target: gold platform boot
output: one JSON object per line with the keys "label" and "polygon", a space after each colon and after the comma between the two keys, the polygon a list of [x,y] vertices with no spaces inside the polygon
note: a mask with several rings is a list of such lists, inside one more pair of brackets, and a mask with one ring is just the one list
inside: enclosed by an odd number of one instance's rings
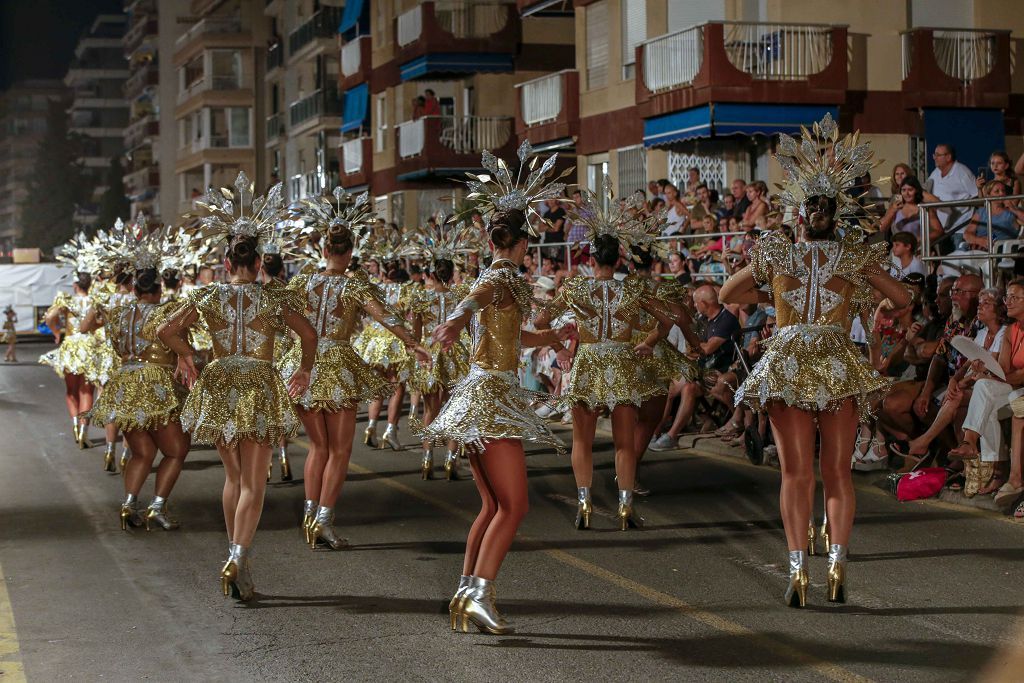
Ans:
{"label": "gold platform boot", "polygon": [[224,596],[230,596],[245,603],[254,597],[254,583],[252,579],[249,556],[249,549],[233,543],[229,545],[229,556],[220,573],[221,588]]}
{"label": "gold platform boot", "polygon": [[789,551],[789,583],[784,595],[787,606],[794,607],[805,607],[809,578],[807,568],[807,551],[799,550],[797,551]]}
{"label": "gold platform boot", "polygon": [[574,525],[577,530],[585,530],[590,528],[590,518],[592,511],[591,493],[589,487],[578,487],[578,503],[577,512]]}
{"label": "gold platform boot", "polygon": [[304,502],[304,507],[302,527],[306,544],[311,544],[310,530],[315,520],[318,507],[318,501],[307,499]]}
{"label": "gold platform boot", "polygon": [[448,450],[445,457],[444,466],[445,476],[448,481],[454,481],[458,479],[458,454],[454,451]]}
{"label": "gold platform boot", "polygon": [[371,448],[378,448],[377,420],[370,419],[368,425],[364,432],[363,443]]}
{"label": "gold platform boot", "polygon": [[449,604],[450,622],[451,628],[454,632],[458,630],[462,614],[462,603],[471,585],[471,577],[467,575],[461,575],[459,582],[458,587]]}
{"label": "gold platform boot", "polygon": [[120,518],[121,528],[124,532],[130,527],[142,527],[145,523],[141,513],[141,505],[135,494],[127,494],[120,510]]}
{"label": "gold platform boot", "polygon": [[847,554],[847,546],[832,543],[829,547],[828,560],[828,598],[829,602],[846,603],[845,585]]}
{"label": "gold platform boot", "polygon": [[421,478],[424,480],[428,480],[433,478],[433,469],[434,465],[432,449],[424,449],[421,464]]}
{"label": "gold platform boot", "polygon": [[333,550],[341,550],[349,545],[348,540],[338,536],[333,526],[334,516],[333,508],[318,506],[316,516],[309,528],[310,548],[314,549],[318,546],[326,546]]}
{"label": "gold platform boot", "polygon": [[817,529],[812,518],[809,524],[807,532],[807,553],[810,557],[816,555]]}
{"label": "gold platform boot", "polygon": [[125,444],[122,451],[119,462],[120,472],[122,476],[124,476],[127,465],[131,457],[131,452],[129,447]]}
{"label": "gold platform boot", "polygon": [[104,454],[103,468],[105,472],[117,474],[117,470],[115,452],[115,444],[111,442],[107,442]]}
{"label": "gold platform boot", "polygon": [[388,423],[380,442],[379,448],[383,450],[389,447],[394,451],[399,451],[403,449],[398,437],[398,427],[396,424]]}
{"label": "gold platform boot", "polygon": [[496,594],[493,581],[474,576],[470,578],[470,585],[461,604],[462,631],[467,633],[470,622],[482,632],[497,635],[504,635],[514,633],[514,629],[501,615],[495,606]]}
{"label": "gold platform boot", "polygon": [[166,531],[179,529],[180,525],[177,521],[170,517],[167,511],[167,502],[166,498],[159,496],[155,496],[147,509],[145,517],[145,524],[147,531],[150,531],[153,525],[158,526]]}
{"label": "gold platform boot", "polygon": [[618,497],[619,501],[617,515],[619,522],[620,530],[624,531],[630,528],[642,528],[644,522],[643,518],[634,513],[632,504],[633,500],[633,492],[630,490],[618,490]]}
{"label": "gold platform boot", "polygon": [[287,482],[293,480],[293,476],[291,470],[286,446],[279,446],[279,454],[281,473],[281,481]]}

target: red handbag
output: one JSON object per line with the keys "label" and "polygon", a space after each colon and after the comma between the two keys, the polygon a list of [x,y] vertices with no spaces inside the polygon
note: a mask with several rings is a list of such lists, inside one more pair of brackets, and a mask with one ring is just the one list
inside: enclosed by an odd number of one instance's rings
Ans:
{"label": "red handbag", "polygon": [[934,497],[939,493],[945,484],[948,474],[947,469],[940,467],[929,467],[913,471],[902,475],[896,484],[895,492],[899,501],[908,501]]}

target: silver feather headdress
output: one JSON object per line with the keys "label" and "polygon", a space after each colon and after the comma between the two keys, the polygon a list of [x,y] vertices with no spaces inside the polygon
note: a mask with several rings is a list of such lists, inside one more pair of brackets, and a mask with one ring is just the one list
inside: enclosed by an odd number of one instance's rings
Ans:
{"label": "silver feather headdress", "polygon": [[617,240],[630,258],[637,259],[632,248],[637,247],[661,255],[668,254],[665,245],[655,239],[659,235],[666,220],[666,212],[662,210],[651,214],[647,213],[644,199],[635,194],[628,199],[615,199],[610,178],[605,177],[602,189],[603,198],[591,190],[582,190],[582,204],[571,208],[569,213],[574,224],[583,224],[586,230],[585,241],[592,242],[601,236],[610,236]]}
{"label": "silver feather headdress", "polygon": [[287,217],[283,197],[283,186],[280,182],[270,188],[265,196],[255,196],[254,191],[255,186],[241,170],[234,183],[234,190],[226,187],[210,191],[196,202],[197,206],[205,210],[206,214],[187,214],[183,217],[187,220],[197,219],[197,225],[185,229],[193,235],[193,243],[215,242],[241,236],[255,238],[260,249],[272,239],[278,223]]}
{"label": "silver feather headdress", "polygon": [[398,251],[398,256],[434,262],[440,260],[447,260],[462,264],[465,258],[466,253],[480,249],[480,231],[471,223],[447,221],[445,215],[437,216],[434,225],[423,226],[405,234],[402,245]]}
{"label": "silver feather headdress", "polygon": [[97,273],[102,267],[103,261],[102,256],[104,247],[94,238],[89,238],[84,231],[80,231],[55,251],[55,258],[60,264],[70,266],[76,275]]}
{"label": "silver feather headdress", "polygon": [[517,152],[519,167],[514,177],[507,163],[486,149],[482,155],[482,164],[489,174],[465,173],[469,179],[465,181],[470,191],[466,197],[473,205],[452,217],[456,222],[468,219],[473,212],[479,211],[487,222],[495,211],[520,210],[526,214],[528,228],[531,235],[537,236],[535,225],[546,222],[537,210],[536,205],[549,199],[563,199],[566,183],[556,182],[572,173],[575,167],[570,167],[557,176],[553,177],[558,153],[553,154],[538,166],[539,157],[535,156],[530,141],[523,141]]}
{"label": "silver feather headdress", "polygon": [[302,227],[298,228],[292,240],[295,246],[299,249],[311,260],[322,261],[324,257],[323,246],[325,241],[336,235],[347,235],[353,242],[355,253],[370,230],[376,219],[368,192],[355,196],[338,186],[327,196],[312,197],[303,199],[292,210],[292,218],[301,219]]}

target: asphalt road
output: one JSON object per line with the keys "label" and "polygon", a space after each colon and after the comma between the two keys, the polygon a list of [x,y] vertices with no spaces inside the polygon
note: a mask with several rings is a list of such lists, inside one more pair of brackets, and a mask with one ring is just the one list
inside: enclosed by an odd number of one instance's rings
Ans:
{"label": "asphalt road", "polygon": [[0,589],[0,681],[30,680],[289,681],[362,680],[438,681],[743,680],[973,680],[986,667],[1009,661],[1024,603],[1021,591],[1024,527],[991,514],[935,502],[900,504],[871,484],[877,476],[857,475],[859,511],[849,568],[849,604],[840,607],[825,602],[825,560],[812,557],[809,607],[798,611],[783,606],[786,549],[777,513],[778,471],[696,451],[650,454],[640,476],[654,492],[639,505],[648,527],[639,531],[615,531],[612,456],[607,438],[600,442],[594,490],[597,529],[579,533],[572,528],[575,489],[568,460],[547,452],[530,453],[531,510],[497,583],[500,606],[518,630],[508,638],[450,632],[445,608],[460,574],[462,545],[478,501],[472,481],[420,481],[416,447],[400,454],[356,447],[351,474],[337,509],[339,527],[354,545],[345,552],[309,551],[300,535],[302,445],[292,444],[296,481],[271,484],[253,553],[258,600],[243,607],[221,596],[217,579],[227,546],[219,502],[222,473],[215,450],[193,451],[171,502],[183,528],[178,532],[119,531],[120,477],[101,472],[102,447],[80,452],[71,441],[60,381],[49,369],[28,363],[46,348],[21,345],[22,364],[0,366],[0,567],[9,600]]}

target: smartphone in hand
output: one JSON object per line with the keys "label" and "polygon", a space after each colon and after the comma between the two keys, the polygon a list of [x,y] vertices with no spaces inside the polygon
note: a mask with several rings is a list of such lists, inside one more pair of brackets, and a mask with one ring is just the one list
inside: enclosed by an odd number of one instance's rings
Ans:
{"label": "smartphone in hand", "polygon": [[977,173],[976,175],[978,179],[987,180],[987,176],[988,168],[984,166],[977,167]]}

